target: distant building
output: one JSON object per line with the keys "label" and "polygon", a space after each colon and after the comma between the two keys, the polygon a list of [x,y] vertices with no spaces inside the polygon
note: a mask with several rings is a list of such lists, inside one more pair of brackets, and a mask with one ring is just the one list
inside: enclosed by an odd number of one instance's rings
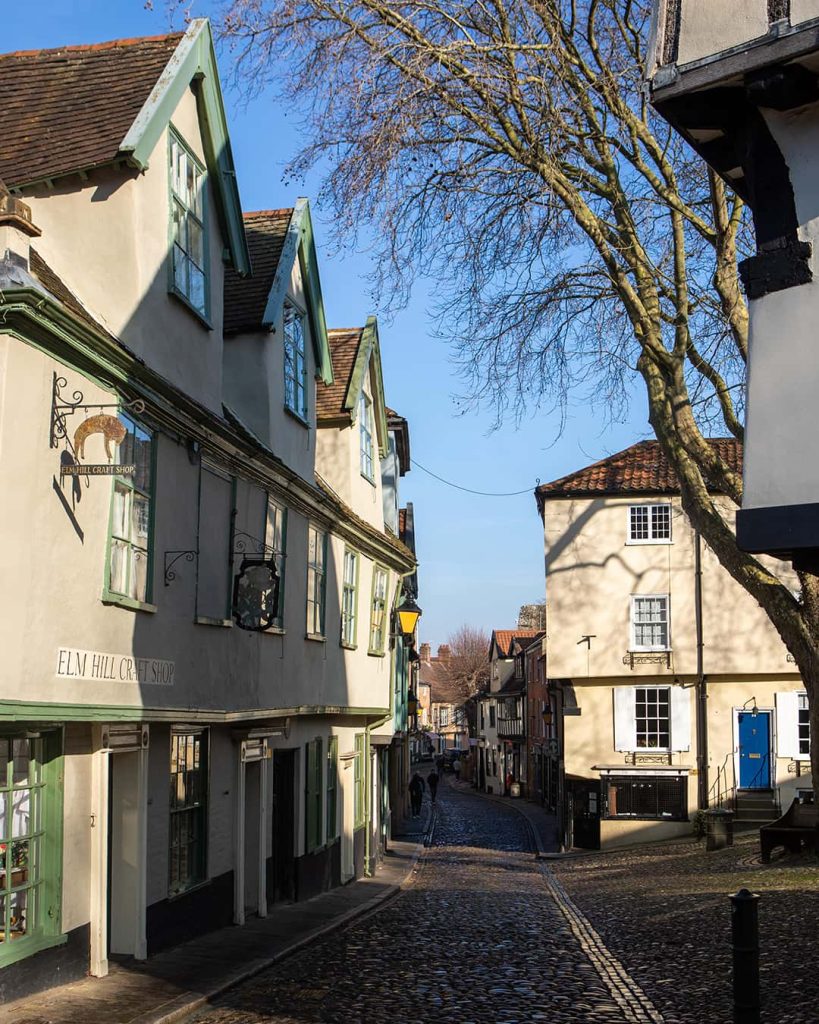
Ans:
{"label": "distant building", "polygon": [[[798,793],[811,790],[809,754],[811,740],[805,689],[774,627],[757,603],[735,582],[700,538],[683,511],[677,480],[657,442],[646,441],[536,489],[536,497],[544,527],[548,608],[546,659],[550,728],[544,740],[558,744],[550,770],[558,769],[555,795],[563,845],[596,848],[690,834],[692,814],[699,808],[726,807],[748,823],[771,818]],[[711,441],[730,465],[741,468],[741,448],[733,439]],[[788,564],[769,560],[770,568],[792,587],[799,585]],[[729,523],[736,511],[727,499],[711,495]]]}

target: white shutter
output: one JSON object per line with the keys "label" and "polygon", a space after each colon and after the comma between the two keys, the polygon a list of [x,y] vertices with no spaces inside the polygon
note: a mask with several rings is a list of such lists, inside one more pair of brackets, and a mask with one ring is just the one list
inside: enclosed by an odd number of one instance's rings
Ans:
{"label": "white shutter", "polygon": [[613,692],[614,724],[614,747],[616,751],[630,752],[636,749],[635,694],[634,687],[614,687]]}
{"label": "white shutter", "polygon": [[777,757],[799,758],[798,728],[798,694],[794,692],[778,692],[774,695],[776,700],[777,752]]}
{"label": "white shutter", "polygon": [[670,686],[671,737],[671,747],[673,751],[687,751],[691,749],[691,697],[694,692],[693,688],[687,689],[681,686]]}

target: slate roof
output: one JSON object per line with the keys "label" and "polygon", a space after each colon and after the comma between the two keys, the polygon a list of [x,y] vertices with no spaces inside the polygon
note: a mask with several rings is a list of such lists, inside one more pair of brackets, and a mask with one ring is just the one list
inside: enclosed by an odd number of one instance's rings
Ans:
{"label": "slate roof", "polygon": [[364,328],[337,328],[328,330],[328,336],[333,366],[334,382],[329,385],[318,382],[316,398],[318,421],[337,421],[341,419],[351,422],[351,413],[343,407],[350,383]]}
{"label": "slate roof", "polygon": [[45,288],[49,293],[88,327],[98,333],[105,335],[119,346],[123,347],[117,338],[105,329],[80,302],[75,295],[56,274],[35,249],[31,247],[29,260],[31,273]]}
{"label": "slate roof", "polygon": [[118,40],[100,44],[0,54],[0,95],[3,99],[3,123],[0,150],[0,175],[11,188],[109,164],[117,157],[122,142],[184,34],[174,33],[161,36]]}
{"label": "slate roof", "polygon": [[[562,497],[630,494],[679,494],[678,478],[657,441],[645,440],[580,470],[554,481],[540,485],[535,491],[540,504],[545,498]],[[734,438],[712,438],[709,443],[734,472],[742,473],[742,444]]]}
{"label": "slate roof", "polygon": [[224,287],[224,334],[231,334],[267,330],[263,317],[281,255],[288,228],[293,214],[293,208],[244,213],[243,218],[252,266],[252,276],[244,278],[239,276],[232,268],[226,268]]}
{"label": "slate roof", "polygon": [[505,658],[512,657],[512,645],[515,639],[528,639],[532,640],[538,636],[542,631],[534,629],[514,629],[510,630],[495,630],[492,635],[499,652],[500,657]]}

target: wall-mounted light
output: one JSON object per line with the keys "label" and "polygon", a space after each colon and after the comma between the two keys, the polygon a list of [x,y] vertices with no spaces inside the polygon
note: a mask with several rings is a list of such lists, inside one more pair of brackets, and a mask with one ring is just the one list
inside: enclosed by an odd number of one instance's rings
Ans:
{"label": "wall-mounted light", "polygon": [[745,711],[750,703],[753,705],[750,712],[753,717],[757,717],[758,711],[756,700],[754,696],[745,701],[740,710]]}

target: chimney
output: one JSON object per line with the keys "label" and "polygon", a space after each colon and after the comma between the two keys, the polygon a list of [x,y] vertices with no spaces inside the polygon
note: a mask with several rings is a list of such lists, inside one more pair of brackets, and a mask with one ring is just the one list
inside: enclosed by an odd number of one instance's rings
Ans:
{"label": "chimney", "polygon": [[444,644],[438,646],[438,659],[441,661],[449,661],[451,657],[451,650],[450,645]]}
{"label": "chimney", "polygon": [[30,207],[17,197],[13,197],[0,178],[0,259],[29,269],[30,239],[41,235],[41,231],[32,222]]}
{"label": "chimney", "polygon": [[422,643],[420,646],[420,657],[421,661],[429,663],[431,659],[431,645],[428,643]]}

